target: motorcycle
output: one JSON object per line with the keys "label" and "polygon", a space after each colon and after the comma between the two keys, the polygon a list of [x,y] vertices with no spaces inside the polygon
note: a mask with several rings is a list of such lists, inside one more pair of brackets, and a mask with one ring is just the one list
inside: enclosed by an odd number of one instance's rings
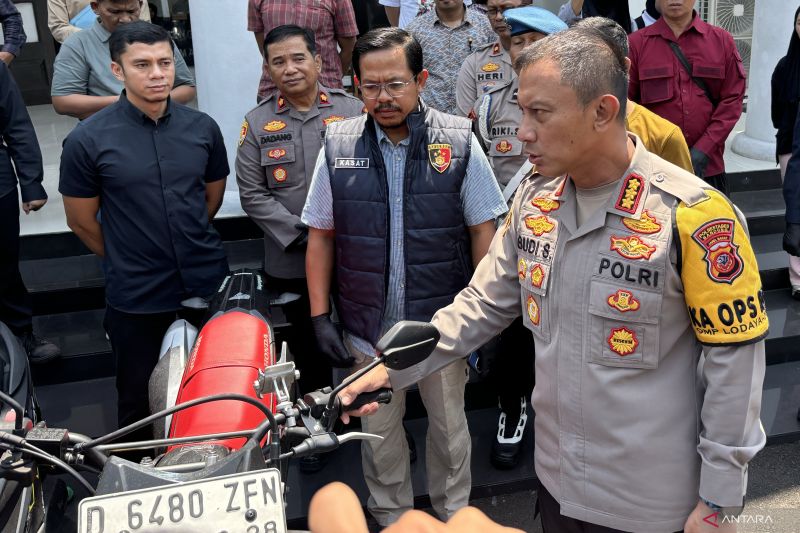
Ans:
{"label": "motorcycle", "polygon": [[[390,368],[403,369],[426,358],[438,342],[438,331],[428,323],[400,322],[375,345],[381,356],[334,388],[326,387],[296,399],[292,395],[293,383],[299,376],[284,342],[278,355],[262,278],[258,272],[240,269],[225,279],[211,302],[189,301],[186,306],[200,311],[207,307],[207,318],[199,330],[185,320],[173,323],[162,344],[163,354],[150,380],[152,415],[94,440],[64,429],[47,428],[43,422],[11,430],[0,430],[0,480],[11,480],[27,471],[61,470],[75,479],[89,496],[79,502],[77,512],[78,533],[210,531],[216,532],[278,533],[287,531],[284,497],[287,461],[309,454],[329,452],[350,441],[382,438],[358,431],[337,435],[333,429],[342,409],[337,394],[342,388],[382,362]],[[385,403],[391,400],[391,390],[385,389],[358,396],[352,408],[374,401]],[[114,442],[130,432],[150,426],[154,429],[154,439],[134,442]],[[151,449],[153,454],[135,463],[116,454]],[[22,405],[0,392],[2,402],[15,410],[18,421],[24,419]],[[80,469],[98,473],[97,485],[90,483]],[[291,300],[291,295],[282,295],[270,303],[274,306]],[[47,531],[41,523],[38,528],[13,529],[17,531]]]}

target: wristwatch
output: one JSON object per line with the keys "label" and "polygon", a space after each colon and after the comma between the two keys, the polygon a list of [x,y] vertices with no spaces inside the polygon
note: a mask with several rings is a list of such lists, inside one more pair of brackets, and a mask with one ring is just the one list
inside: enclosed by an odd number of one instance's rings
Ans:
{"label": "wristwatch", "polygon": [[742,512],[744,507],[744,499],[742,505],[736,506],[729,506],[723,507],[701,497],[701,501],[707,506],[717,513],[720,518],[735,518],[739,516]]}

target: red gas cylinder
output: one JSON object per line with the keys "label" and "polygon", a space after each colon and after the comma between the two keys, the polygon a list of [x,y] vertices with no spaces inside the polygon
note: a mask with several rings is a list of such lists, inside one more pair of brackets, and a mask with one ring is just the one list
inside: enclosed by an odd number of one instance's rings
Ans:
{"label": "red gas cylinder", "polygon": [[[253,315],[238,311],[229,311],[210,320],[202,329],[197,338],[185,370],[177,400],[177,405],[201,397],[225,393],[236,393],[250,396],[260,401],[274,412],[276,399],[274,394],[268,394],[259,400],[255,393],[253,385],[258,376],[258,371],[275,363],[274,337],[270,326],[263,320]],[[172,419],[169,437],[184,437],[252,429],[265,420],[265,414],[253,405],[233,400],[225,400],[201,404],[176,413]],[[214,442],[238,450],[246,441],[246,437]]]}

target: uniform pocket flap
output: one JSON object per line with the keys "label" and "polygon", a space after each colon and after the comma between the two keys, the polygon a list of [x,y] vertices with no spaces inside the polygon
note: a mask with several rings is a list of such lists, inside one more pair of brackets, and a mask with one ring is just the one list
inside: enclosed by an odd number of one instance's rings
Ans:
{"label": "uniform pocket flap", "polygon": [[639,76],[639,80],[649,80],[661,78],[672,78],[674,74],[673,63],[660,65],[644,67],[640,69]]}
{"label": "uniform pocket flap", "polygon": [[275,143],[273,144],[261,145],[261,166],[268,166],[295,162],[295,148],[294,144],[286,143]]}
{"label": "uniform pocket flap", "polygon": [[509,137],[511,138],[494,139],[489,149],[489,156],[493,157],[514,156],[519,156],[522,152],[522,143],[515,137]]}
{"label": "uniform pocket flap", "polygon": [[693,65],[693,73],[695,77],[715,79],[725,79],[725,71],[723,66],[717,64],[698,62]]}
{"label": "uniform pocket flap", "polygon": [[591,283],[589,313],[595,315],[613,319],[624,322],[632,322],[648,324],[654,324],[658,323],[661,307],[661,292],[634,287],[624,286],[602,278],[594,277]]}

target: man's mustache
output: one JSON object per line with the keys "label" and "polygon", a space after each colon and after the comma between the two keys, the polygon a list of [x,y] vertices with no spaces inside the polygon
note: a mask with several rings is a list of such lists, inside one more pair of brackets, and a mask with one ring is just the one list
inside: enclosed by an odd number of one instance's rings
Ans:
{"label": "man's mustache", "polygon": [[401,111],[401,108],[395,105],[389,104],[382,104],[375,107],[374,112],[391,111]]}

